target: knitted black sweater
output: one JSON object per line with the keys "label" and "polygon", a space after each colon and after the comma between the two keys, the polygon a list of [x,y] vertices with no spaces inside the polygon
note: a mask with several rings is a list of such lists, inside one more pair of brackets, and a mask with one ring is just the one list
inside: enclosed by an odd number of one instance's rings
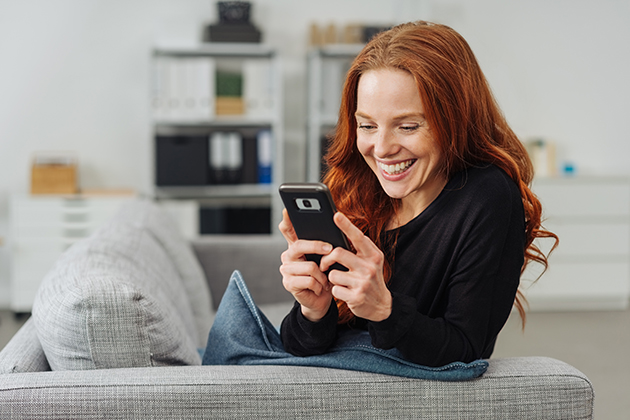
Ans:
{"label": "knitted black sweater", "polygon": [[454,175],[441,193],[427,209],[410,222],[387,235],[398,235],[395,249],[383,250],[389,259],[394,254],[393,275],[388,285],[393,297],[392,315],[382,322],[372,322],[358,318],[349,325],[337,325],[337,306],[332,304],[327,315],[315,324],[303,318],[298,303],[282,322],[281,335],[285,349],[294,355],[303,356],[323,353],[335,342],[337,335],[347,328],[368,329],[374,347],[386,349],[397,348],[407,360],[426,366],[440,366],[455,361],[469,362],[481,358],[488,358],[492,354],[497,336],[509,316],[519,283],[520,271],[524,260],[525,232],[523,204],[517,186],[505,172],[490,164],[482,168],[470,168]]}

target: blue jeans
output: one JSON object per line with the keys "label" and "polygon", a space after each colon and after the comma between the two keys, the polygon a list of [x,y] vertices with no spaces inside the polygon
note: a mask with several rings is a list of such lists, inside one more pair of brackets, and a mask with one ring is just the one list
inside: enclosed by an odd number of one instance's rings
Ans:
{"label": "blue jeans", "polygon": [[482,359],[468,364],[456,362],[437,368],[418,365],[404,360],[396,349],[384,350],[373,347],[369,334],[365,331],[350,331],[340,336],[334,346],[325,354],[306,357],[297,357],[285,351],[278,331],[258,308],[255,304],[240,273],[236,270],[232,276],[218,309],[214,323],[210,332],[206,349],[203,358],[203,365],[292,365],[324,367],[362,371],[414,378],[452,381],[473,379],[481,375],[487,370],[488,362]]}

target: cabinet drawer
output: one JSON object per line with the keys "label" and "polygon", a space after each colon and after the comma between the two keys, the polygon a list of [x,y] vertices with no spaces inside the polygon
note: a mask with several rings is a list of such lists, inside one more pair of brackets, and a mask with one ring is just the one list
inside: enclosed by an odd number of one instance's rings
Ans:
{"label": "cabinet drawer", "polygon": [[14,227],[14,234],[16,238],[27,240],[34,240],[39,239],[43,240],[48,239],[74,239],[87,237],[94,229],[95,225],[88,223],[59,223],[55,225],[52,224],[39,226],[34,225],[22,226],[18,226]]}
{"label": "cabinet drawer", "polygon": [[90,208],[88,220],[90,222],[94,229],[98,228],[112,218],[119,210],[125,201],[129,200],[129,198],[124,198],[116,199],[109,198],[105,199],[94,199]]}
{"label": "cabinet drawer", "polygon": [[61,199],[34,199],[30,200],[22,199],[14,199],[11,208],[12,212],[11,216],[11,220],[14,225],[31,224],[46,224],[52,221],[57,221],[62,220],[62,203]]}
{"label": "cabinet drawer", "polygon": [[551,264],[543,276],[536,283],[531,284],[532,275],[527,271],[523,276],[523,284],[525,292],[532,309],[622,309],[627,307],[630,290],[630,263],[561,263],[557,262]]}
{"label": "cabinet drawer", "polygon": [[621,216],[630,217],[630,184],[626,182],[609,183],[605,182],[582,182],[569,180],[559,181],[549,181],[536,183],[532,189],[542,202],[544,214],[548,217],[557,216]]}
{"label": "cabinet drawer", "polygon": [[27,195],[29,196],[13,196],[10,203],[12,240],[11,255],[12,261],[11,274],[11,307],[18,311],[29,311],[36,291],[42,279],[66,249],[76,242],[88,236],[116,213],[124,201],[129,199],[129,196],[110,197],[60,197]]}
{"label": "cabinet drawer", "polygon": [[[560,242],[551,257],[566,256],[592,258],[613,256],[627,258],[630,253],[630,223],[617,222],[605,223],[590,222],[580,223],[572,223],[554,218],[545,223],[545,228],[551,231],[559,236]],[[536,242],[546,254],[553,244],[553,240],[544,239]]]}
{"label": "cabinet drawer", "polygon": [[62,222],[85,221],[92,210],[90,202],[84,199],[42,198],[31,198],[27,199],[15,199],[12,205],[12,223],[17,226],[24,225],[47,225],[53,223]]}
{"label": "cabinet drawer", "polygon": [[15,258],[22,258],[33,255],[33,258],[39,258],[39,255],[36,256],[32,254],[37,254],[43,252],[49,252],[54,255],[58,256],[68,248],[67,242],[62,238],[42,238],[36,239],[20,238],[13,241],[12,251]]}

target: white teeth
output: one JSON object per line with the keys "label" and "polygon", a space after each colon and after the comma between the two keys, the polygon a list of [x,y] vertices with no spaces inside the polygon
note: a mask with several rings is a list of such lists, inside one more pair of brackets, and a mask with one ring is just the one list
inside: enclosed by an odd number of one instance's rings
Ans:
{"label": "white teeth", "polygon": [[403,172],[413,164],[414,160],[409,160],[404,162],[398,163],[394,165],[388,165],[379,162],[379,167],[386,172],[391,175],[395,175]]}

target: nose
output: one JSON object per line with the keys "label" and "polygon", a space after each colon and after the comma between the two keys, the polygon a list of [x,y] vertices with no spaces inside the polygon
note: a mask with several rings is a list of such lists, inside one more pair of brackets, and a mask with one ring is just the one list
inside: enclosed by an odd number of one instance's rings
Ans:
{"label": "nose", "polygon": [[396,140],[394,134],[387,130],[379,130],[379,132],[375,135],[374,140],[374,152],[376,156],[383,158],[394,155],[400,150],[400,146]]}

